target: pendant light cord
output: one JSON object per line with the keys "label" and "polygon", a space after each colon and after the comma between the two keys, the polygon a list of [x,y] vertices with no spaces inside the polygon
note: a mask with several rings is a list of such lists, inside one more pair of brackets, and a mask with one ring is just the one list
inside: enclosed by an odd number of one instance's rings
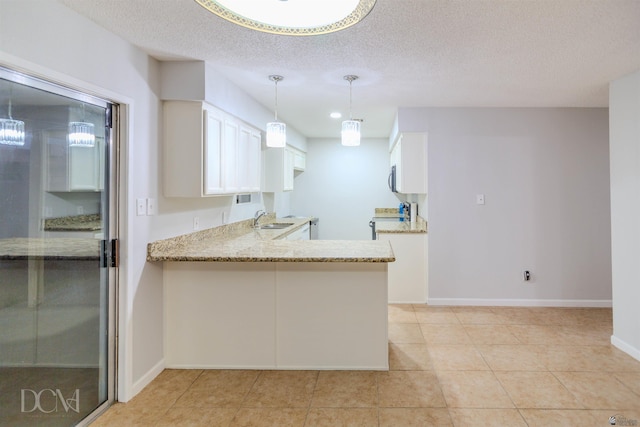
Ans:
{"label": "pendant light cord", "polygon": [[277,75],[271,75],[270,74],[269,79],[275,83],[275,119],[276,123],[278,120],[278,116],[277,112],[278,106],[278,82],[284,79],[283,76]]}
{"label": "pendant light cord", "polygon": [[350,95],[349,100],[349,111],[350,115],[349,116],[349,120],[353,120],[352,117],[352,82],[357,79],[360,78],[356,75],[345,75],[343,78],[349,82],[349,91]]}
{"label": "pendant light cord", "polygon": [[349,119],[352,120],[352,80],[349,80],[350,90],[349,89],[350,95],[350,112]]}
{"label": "pendant light cord", "polygon": [[278,112],[277,114],[278,108],[278,81],[276,78],[275,83],[275,120],[277,123],[278,119]]}
{"label": "pendant light cord", "polygon": [[10,120],[13,120],[12,115],[12,98],[13,86],[10,86],[9,91],[9,100],[8,111],[8,115]]}

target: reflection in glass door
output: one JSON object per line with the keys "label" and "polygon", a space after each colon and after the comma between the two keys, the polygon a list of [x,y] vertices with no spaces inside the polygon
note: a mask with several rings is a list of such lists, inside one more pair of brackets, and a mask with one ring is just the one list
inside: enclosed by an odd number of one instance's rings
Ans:
{"label": "reflection in glass door", "polygon": [[114,208],[109,190],[109,153],[112,145],[110,127],[111,105],[105,101],[0,68],[0,426],[74,426],[113,398],[113,379],[112,310],[114,272],[110,260],[110,242],[115,230],[114,221],[110,222],[110,212]]}

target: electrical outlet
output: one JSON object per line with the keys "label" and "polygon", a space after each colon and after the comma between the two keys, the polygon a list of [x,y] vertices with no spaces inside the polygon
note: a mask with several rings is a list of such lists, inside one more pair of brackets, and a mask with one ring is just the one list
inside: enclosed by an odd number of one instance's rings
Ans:
{"label": "electrical outlet", "polygon": [[194,230],[198,230],[200,229],[199,216],[198,218],[197,216],[193,218],[193,228]]}
{"label": "electrical outlet", "polygon": [[51,207],[46,207],[45,210],[45,217],[49,218],[53,216],[53,211]]}
{"label": "electrical outlet", "polygon": [[84,207],[82,206],[77,206],[76,209],[78,215],[80,215],[84,214]]}
{"label": "electrical outlet", "polygon": [[145,216],[147,207],[146,200],[143,198],[140,198],[136,199],[136,212],[137,216]]}

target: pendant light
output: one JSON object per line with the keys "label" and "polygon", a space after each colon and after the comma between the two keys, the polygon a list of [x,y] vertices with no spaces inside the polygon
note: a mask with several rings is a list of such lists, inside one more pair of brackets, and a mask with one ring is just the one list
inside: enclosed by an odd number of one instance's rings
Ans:
{"label": "pendant light", "polygon": [[266,143],[267,147],[274,147],[281,148],[286,146],[286,124],[282,122],[278,121],[277,109],[278,105],[277,88],[278,82],[282,81],[283,77],[279,75],[270,75],[269,79],[275,83],[275,121],[267,123],[266,130]]}
{"label": "pendant light", "polygon": [[82,122],[73,121],[75,122],[69,122],[68,137],[68,143],[70,147],[85,147],[90,148],[95,146],[95,137],[94,124],[85,121],[85,106],[83,103],[82,110]]}
{"label": "pendant light", "polygon": [[25,126],[23,121],[12,119],[12,88],[10,92],[8,108],[8,119],[4,118],[0,118],[0,144],[16,146],[23,146],[25,142]]}
{"label": "pendant light", "polygon": [[361,134],[360,130],[361,122],[360,120],[353,120],[352,115],[352,82],[359,77],[355,75],[347,75],[343,78],[349,82],[349,91],[350,95],[349,102],[349,120],[342,121],[342,128],[341,137],[342,145],[347,146],[359,146]]}

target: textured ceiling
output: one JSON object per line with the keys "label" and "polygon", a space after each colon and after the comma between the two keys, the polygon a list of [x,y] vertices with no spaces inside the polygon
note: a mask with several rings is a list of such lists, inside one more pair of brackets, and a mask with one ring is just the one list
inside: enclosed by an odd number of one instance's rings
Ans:
{"label": "textured ceiling", "polygon": [[161,60],[197,59],[206,61],[269,109],[273,109],[274,85],[266,76],[281,73],[285,78],[279,85],[279,117],[308,137],[335,137],[339,135],[340,121],[328,118],[330,111],[338,110],[348,117],[349,89],[343,75],[355,74],[361,77],[353,83],[353,118],[363,118],[363,137],[387,137],[398,107],[432,106],[437,107],[606,107],[608,103],[608,82],[640,68],[640,0],[380,0],[364,21],[348,29],[327,35],[301,37],[276,35],[258,32],[234,25],[210,13],[193,0],[58,0]]}

